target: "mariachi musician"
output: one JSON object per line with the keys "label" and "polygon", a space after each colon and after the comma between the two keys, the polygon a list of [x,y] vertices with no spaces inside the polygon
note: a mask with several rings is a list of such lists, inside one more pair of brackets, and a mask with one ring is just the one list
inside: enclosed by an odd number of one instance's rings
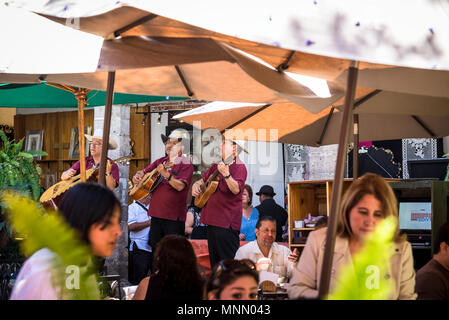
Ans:
{"label": "mariachi musician", "polygon": [[[91,155],[85,158],[86,162],[86,169],[94,168],[99,166],[101,158],[102,142],[103,142],[102,138],[98,136],[94,136],[85,134],[86,139],[88,140],[90,153]],[[107,162],[105,175],[106,177],[106,184],[112,191],[118,186],[119,182],[119,172],[118,165],[115,163],[110,164],[112,160],[108,158]],[[80,161],[78,160],[71,168],[63,172],[61,176],[61,180],[67,180],[76,175],[80,173]],[[113,150],[118,147],[117,143],[113,140],[109,138],[108,149]]]}
{"label": "mariachi musician", "polygon": [[168,137],[162,134],[160,135],[165,146],[165,156],[156,160],[143,170],[137,172],[132,179],[133,183],[137,184],[141,181],[145,174],[156,169],[162,178],[161,182],[152,190],[150,207],[147,214],[152,217],[149,241],[152,248],[156,248],[157,243],[166,235],[173,234],[184,235],[187,206],[186,201],[193,173],[193,165],[188,157],[183,156],[183,150],[187,147],[190,142],[185,133],[180,130],[174,130]]}
{"label": "mariachi musician", "polygon": [[238,155],[242,150],[248,152],[243,146],[236,141],[223,138],[220,150],[222,162],[212,164],[210,168],[202,174],[202,179],[198,180],[192,187],[192,195],[196,197],[200,196],[202,192],[202,186],[208,179],[212,175],[218,171],[218,176],[219,181],[217,190],[212,194],[205,205],[202,210],[200,221],[207,225],[207,231],[208,245],[211,267],[212,269],[215,264],[224,259],[233,259],[239,246],[239,236],[242,219],[242,196],[247,175],[247,169],[243,162],[239,159]]}

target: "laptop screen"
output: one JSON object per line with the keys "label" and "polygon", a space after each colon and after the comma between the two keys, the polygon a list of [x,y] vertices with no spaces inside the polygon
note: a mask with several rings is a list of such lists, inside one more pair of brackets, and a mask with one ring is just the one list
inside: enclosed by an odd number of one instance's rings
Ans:
{"label": "laptop screen", "polygon": [[432,204],[431,202],[399,202],[399,226],[401,230],[431,230]]}

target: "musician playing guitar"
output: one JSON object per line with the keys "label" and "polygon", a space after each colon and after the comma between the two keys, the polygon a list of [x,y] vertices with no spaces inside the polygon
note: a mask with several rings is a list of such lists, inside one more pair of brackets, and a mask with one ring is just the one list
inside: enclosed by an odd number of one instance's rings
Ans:
{"label": "musician playing guitar", "polygon": [[187,197],[194,169],[190,159],[182,155],[182,153],[189,140],[183,132],[179,130],[175,130],[167,137],[161,133],[161,138],[165,145],[165,156],[156,160],[143,170],[137,172],[134,176],[132,180],[134,184],[138,184],[146,173],[150,172],[157,169],[163,179],[151,193],[151,202],[148,215],[152,217],[151,221],[150,236],[149,243],[152,248],[156,248],[157,244],[165,235],[172,234],[184,235],[187,206]]}
{"label": "musician playing guitar", "polygon": [[[98,136],[93,136],[85,134],[86,140],[87,138],[89,144],[89,148],[91,156],[86,157],[86,169],[91,169],[91,168],[99,166],[101,158],[102,138]],[[119,182],[119,171],[118,166],[115,162],[111,164],[111,159],[108,158],[105,175],[106,177],[106,184],[112,191],[118,186]],[[61,176],[61,180],[67,180],[76,175],[80,173],[80,161],[77,161],[71,168],[63,172]],[[108,149],[113,150],[118,147],[117,143],[113,139],[109,139]]]}
{"label": "musician playing guitar", "polygon": [[213,164],[192,187],[192,195],[196,197],[200,196],[202,192],[202,186],[208,179],[212,175],[218,170],[218,176],[219,181],[217,190],[212,194],[203,208],[200,221],[207,225],[207,232],[208,244],[211,268],[221,260],[234,258],[236,252],[239,247],[239,236],[242,218],[242,212],[241,208],[243,188],[248,174],[245,166],[238,156],[241,150],[247,151],[244,147],[240,145],[235,141],[224,139],[221,144],[221,155],[222,161],[217,164]]}

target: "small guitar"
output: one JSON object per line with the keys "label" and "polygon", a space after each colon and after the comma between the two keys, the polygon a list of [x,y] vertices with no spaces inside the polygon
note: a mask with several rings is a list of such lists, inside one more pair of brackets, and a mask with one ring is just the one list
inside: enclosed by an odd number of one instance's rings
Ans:
{"label": "small guitar", "polygon": [[[205,183],[201,185],[202,192],[199,196],[195,197],[194,204],[196,206],[200,208],[204,207],[211,196],[217,190],[219,182],[219,178],[218,176],[219,172],[217,168],[214,173],[209,176],[209,177]],[[230,165],[234,162],[233,155],[229,156],[224,162],[226,165]]]}
{"label": "small guitar", "polygon": [[[145,174],[140,182],[137,184],[130,190],[129,195],[131,197],[135,200],[138,201],[152,193],[162,181],[163,177],[157,170],[157,167],[153,170]],[[173,167],[173,163],[164,164],[165,169],[170,168],[168,167]]]}
{"label": "small guitar", "polygon": [[[49,188],[41,195],[40,200],[42,204],[56,208],[59,203],[62,199],[63,194],[69,189],[75,185],[81,182],[81,173],[66,180],[61,181],[55,184]],[[99,166],[94,168],[88,169],[86,171],[86,181],[97,181],[99,170]],[[112,161],[110,162],[119,164],[124,163],[128,163],[130,157],[122,157]]]}

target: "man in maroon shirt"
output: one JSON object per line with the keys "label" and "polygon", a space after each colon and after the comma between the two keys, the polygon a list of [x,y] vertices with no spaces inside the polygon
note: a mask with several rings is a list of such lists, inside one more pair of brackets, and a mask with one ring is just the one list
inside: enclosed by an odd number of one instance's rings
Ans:
{"label": "man in maroon shirt", "polygon": [[[196,197],[202,193],[201,187],[214,172],[218,171],[219,184],[217,190],[210,197],[206,204],[202,209],[200,221],[207,225],[207,230],[208,244],[211,267],[212,269],[215,264],[224,259],[233,258],[239,246],[239,236],[242,218],[242,195],[247,175],[246,167],[238,157],[238,153],[242,150],[247,150],[233,141],[224,139],[221,145],[221,153],[222,161],[217,164],[213,164],[207,171],[203,173],[202,178],[193,185],[192,190],[192,195]],[[234,160],[229,164],[225,164],[225,160],[231,159]]]}
{"label": "man in maroon shirt", "polygon": [[180,130],[174,130],[168,137],[161,135],[163,141],[165,145],[166,156],[156,160],[143,170],[137,172],[133,178],[133,183],[138,184],[145,174],[156,169],[161,174],[162,180],[154,190],[151,195],[150,207],[148,213],[152,218],[149,240],[151,247],[155,250],[158,243],[165,235],[174,234],[184,235],[185,224],[187,208],[187,197],[193,173],[193,165],[189,159],[181,154],[189,142],[186,136]]}
{"label": "man in maroon shirt", "polygon": [[[98,136],[93,136],[85,134],[86,139],[88,140],[90,152],[91,156],[86,157],[86,169],[90,169],[99,166],[101,158],[102,138]],[[106,185],[112,190],[118,186],[119,182],[119,171],[118,167],[116,163],[111,163],[111,159],[108,158],[105,176],[106,176]],[[71,168],[63,172],[61,176],[61,180],[67,180],[76,175],[80,173],[80,161],[77,161]],[[113,139],[109,139],[108,149],[112,150],[117,148],[117,144]]]}

